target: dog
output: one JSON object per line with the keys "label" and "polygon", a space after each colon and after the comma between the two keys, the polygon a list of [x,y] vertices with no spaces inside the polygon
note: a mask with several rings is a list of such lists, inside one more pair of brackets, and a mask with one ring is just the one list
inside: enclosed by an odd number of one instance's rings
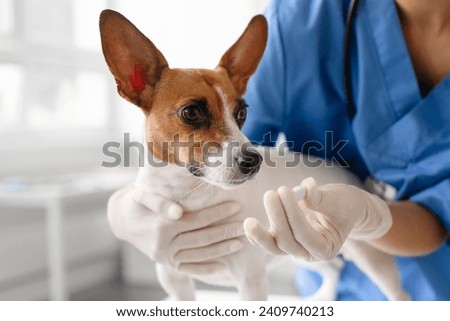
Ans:
{"label": "dog", "polygon": [[[145,131],[149,154],[166,165],[140,167],[135,185],[145,190],[178,202],[186,212],[196,211],[223,202],[233,200],[242,204],[241,219],[251,216],[268,225],[262,200],[265,192],[283,185],[293,188],[307,177],[313,176],[319,184],[340,183],[359,185],[358,181],[345,170],[322,161],[320,166],[304,166],[310,159],[299,153],[287,153],[280,155],[279,150],[274,148],[259,148],[252,146],[241,130],[246,118],[246,104],[242,97],[246,90],[247,82],[256,69],[265,49],[268,32],[267,22],[262,15],[255,16],[237,41],[227,50],[214,70],[198,69],[171,69],[163,55],[150,40],[122,15],[112,10],[104,10],[100,16],[100,29],[103,53],[108,66],[116,81],[118,91],[121,96],[141,109],[146,117]],[[197,278],[201,281],[215,285],[236,287],[242,300],[267,300],[266,266],[274,257],[252,245],[243,236],[244,248],[238,252],[219,259],[226,268],[226,272],[214,272]],[[362,242],[348,240],[344,245],[342,252],[344,256],[353,260],[379,287],[390,300],[403,300],[409,298],[401,287],[394,259]],[[190,275],[183,274],[171,267],[157,264],[158,280],[173,300],[195,300],[195,288]],[[286,163],[295,159],[298,166],[287,169]],[[382,256],[388,264],[380,268],[377,264]]]}

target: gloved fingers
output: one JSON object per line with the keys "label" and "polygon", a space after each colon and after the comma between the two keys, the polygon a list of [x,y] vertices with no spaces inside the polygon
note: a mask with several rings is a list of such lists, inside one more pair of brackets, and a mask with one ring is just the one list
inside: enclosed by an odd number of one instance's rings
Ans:
{"label": "gloved fingers", "polygon": [[295,195],[295,199],[298,201],[303,200],[306,196],[307,191],[306,188],[300,185],[293,187],[292,190],[293,191]]}
{"label": "gloved fingers", "polygon": [[[270,229],[273,233],[278,248],[282,251],[290,255],[298,256],[301,255],[305,255],[305,247],[297,241],[294,236],[294,230],[311,228],[304,218],[305,225],[291,225],[288,219],[288,215],[294,215],[303,217],[303,213],[298,213],[301,211],[296,203],[295,204],[296,208],[291,207],[286,210],[278,192],[272,191],[267,191],[264,196],[264,205],[271,225]],[[295,211],[290,213],[289,211]]]}
{"label": "gloved fingers", "polygon": [[123,228],[125,225],[125,211],[123,211],[121,206],[125,201],[127,205],[133,203],[131,199],[131,193],[132,187],[128,186],[118,190],[112,194],[108,200],[107,209],[107,218],[114,235],[120,239],[123,239],[125,235]]}
{"label": "gloved fingers", "polygon": [[257,219],[251,217],[244,220],[244,227],[245,233],[248,239],[253,245],[257,245],[259,246],[269,253],[273,255],[286,255],[286,253],[280,250],[278,247],[274,237],[271,232],[266,229]]}
{"label": "gloved fingers", "polygon": [[125,213],[125,219],[123,227],[128,233],[132,233],[134,235],[144,235],[152,231],[154,226],[159,219],[158,214],[151,212],[148,208],[133,200],[129,203]]}
{"label": "gloved fingers", "polygon": [[183,216],[183,210],[181,206],[175,202],[172,201],[153,193],[147,192],[145,190],[137,188],[133,194],[133,200],[138,203],[144,206],[154,213],[162,214],[165,217],[171,220],[177,220]]}
{"label": "gloved fingers", "polygon": [[204,262],[202,263],[182,263],[178,266],[177,270],[183,273],[194,275],[209,275],[217,273],[221,273],[227,269],[227,268],[224,263],[216,262]]}
{"label": "gloved fingers", "polygon": [[242,249],[244,245],[243,241],[238,239],[232,239],[221,242],[203,247],[197,248],[186,249],[178,251],[173,258],[173,265],[178,267],[181,263],[198,263],[208,261],[222,257],[233,253],[238,251]]}
{"label": "gloved fingers", "polygon": [[300,244],[306,250],[304,251],[312,254],[321,252],[326,246],[328,241],[326,235],[327,231],[323,229],[318,230],[313,228],[311,224],[306,217],[301,208],[298,204],[294,193],[291,189],[285,186],[283,186],[278,189],[279,198],[285,211],[289,226],[292,228],[292,234],[296,244]]}
{"label": "gloved fingers", "polygon": [[236,202],[225,202],[217,205],[194,212],[189,213],[185,213],[180,220],[181,226],[180,224],[181,229],[180,232],[187,231],[191,231],[204,228],[210,225],[218,223],[235,215],[240,212],[241,208],[240,204]]}
{"label": "gloved fingers", "polygon": [[206,247],[212,244],[224,241],[243,236],[244,232],[243,227],[241,222],[228,222],[218,225],[210,226],[204,228],[186,232],[180,233],[176,236],[172,242],[171,247],[178,249],[184,249]]}
{"label": "gloved fingers", "polygon": [[329,209],[329,205],[326,198],[326,191],[320,191],[314,178],[308,177],[302,181],[300,186],[306,189],[306,196],[304,197],[304,201],[307,206],[312,209],[321,212],[327,212]]}

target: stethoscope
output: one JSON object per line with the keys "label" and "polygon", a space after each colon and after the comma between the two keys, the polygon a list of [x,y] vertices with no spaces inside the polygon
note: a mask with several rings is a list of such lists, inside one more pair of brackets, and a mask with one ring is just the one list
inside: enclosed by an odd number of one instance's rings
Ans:
{"label": "stethoscope", "polygon": [[[343,64],[345,93],[348,112],[350,120],[355,116],[356,110],[352,94],[350,56],[351,34],[351,27],[355,18],[359,0],[351,0],[349,6],[347,13],[345,28],[345,34],[343,58]],[[381,181],[376,180],[369,176],[364,183],[368,189],[388,200],[394,200],[397,192],[394,187]]]}
{"label": "stethoscope", "polygon": [[351,32],[351,27],[356,15],[357,7],[359,0],[351,0],[349,6],[347,13],[345,28],[344,53],[343,51],[343,68],[345,93],[348,111],[350,119],[351,119],[355,116],[356,110],[355,104],[353,98],[351,72],[350,58]]}

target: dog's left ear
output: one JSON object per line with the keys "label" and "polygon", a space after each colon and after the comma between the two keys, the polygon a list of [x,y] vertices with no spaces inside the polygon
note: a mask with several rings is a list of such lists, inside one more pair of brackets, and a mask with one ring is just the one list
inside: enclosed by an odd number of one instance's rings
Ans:
{"label": "dog's left ear", "polygon": [[150,110],[156,85],[159,81],[163,72],[168,68],[168,64],[165,58],[152,42],[144,35],[127,19],[122,15],[112,10],[104,10],[100,16],[100,29],[103,53],[111,72],[115,77],[119,94],[126,99],[139,107],[146,113]]}
{"label": "dog's left ear", "polygon": [[255,71],[263,55],[266,44],[268,32],[267,22],[264,16],[260,15],[256,15],[249,23],[246,29],[239,39],[235,42],[233,46],[228,49],[221,59],[218,67],[223,67],[227,72],[235,89],[239,95],[243,95],[246,90],[248,80]]}

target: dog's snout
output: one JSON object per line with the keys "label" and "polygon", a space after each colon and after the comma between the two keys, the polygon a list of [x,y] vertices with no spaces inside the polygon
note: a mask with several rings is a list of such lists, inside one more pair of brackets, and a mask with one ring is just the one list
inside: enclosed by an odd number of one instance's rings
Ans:
{"label": "dog's snout", "polygon": [[262,162],[262,156],[256,151],[248,149],[244,149],[235,159],[237,163],[238,167],[240,171],[243,175],[248,175],[248,176],[256,174],[259,170],[260,166]]}

